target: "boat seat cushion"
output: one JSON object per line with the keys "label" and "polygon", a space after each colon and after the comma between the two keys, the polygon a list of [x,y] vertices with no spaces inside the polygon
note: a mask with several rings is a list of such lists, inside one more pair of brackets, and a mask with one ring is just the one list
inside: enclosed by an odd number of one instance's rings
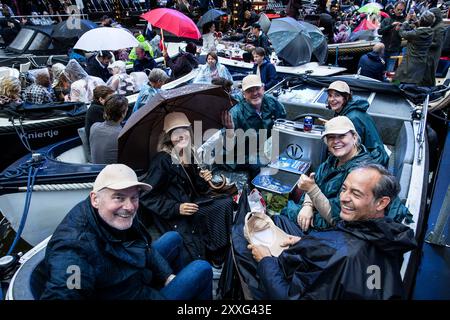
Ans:
{"label": "boat seat cushion", "polygon": [[395,175],[400,185],[401,189],[399,197],[402,202],[406,201],[412,173],[412,168],[414,157],[414,142],[415,144],[413,129],[411,123],[407,121],[404,121],[402,126],[398,135],[394,149],[393,155],[394,159],[389,163],[393,166],[389,168],[391,172]]}
{"label": "boat seat cushion", "polygon": [[87,138],[86,132],[84,127],[76,129],[78,130],[78,134],[82,142],[82,143],[84,154],[88,162],[91,162],[91,157],[89,145]]}

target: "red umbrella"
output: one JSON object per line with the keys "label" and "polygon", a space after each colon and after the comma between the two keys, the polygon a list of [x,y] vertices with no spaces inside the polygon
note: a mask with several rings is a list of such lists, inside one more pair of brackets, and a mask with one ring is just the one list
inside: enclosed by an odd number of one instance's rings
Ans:
{"label": "red umbrella", "polygon": [[182,13],[176,10],[165,8],[158,8],[141,15],[141,17],[150,23],[151,25],[167,31],[179,37],[189,38],[194,39],[198,39],[202,36],[195,23],[188,17]]}

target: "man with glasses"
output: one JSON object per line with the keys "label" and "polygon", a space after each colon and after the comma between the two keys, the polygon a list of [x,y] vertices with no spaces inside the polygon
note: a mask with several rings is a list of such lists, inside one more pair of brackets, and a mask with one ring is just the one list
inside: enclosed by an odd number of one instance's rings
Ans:
{"label": "man with glasses", "polygon": [[395,4],[392,14],[387,18],[382,21],[378,32],[382,37],[381,41],[385,46],[384,59],[386,63],[386,71],[390,72],[394,71],[395,64],[395,60],[389,58],[392,56],[397,56],[401,54],[401,38],[399,32],[401,25],[405,20],[404,11],[406,6],[403,1],[400,1]]}

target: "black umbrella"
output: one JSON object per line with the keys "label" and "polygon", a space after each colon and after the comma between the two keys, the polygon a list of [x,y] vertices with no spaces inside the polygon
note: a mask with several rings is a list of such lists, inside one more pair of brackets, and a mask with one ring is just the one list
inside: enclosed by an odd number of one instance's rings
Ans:
{"label": "black umbrella", "polygon": [[93,22],[89,20],[79,19],[68,19],[70,20],[63,21],[54,26],[53,32],[52,36],[59,40],[78,38],[86,32],[92,29],[97,28],[97,25]]}
{"label": "black umbrella", "polygon": [[203,15],[201,17],[197,23],[197,26],[201,27],[205,24],[209,22],[213,22],[214,21],[219,17],[226,14],[226,13],[220,10],[214,9],[210,9]]}
{"label": "black umbrella", "polygon": [[[156,152],[159,135],[163,130],[163,121],[167,113],[176,111],[185,113],[194,128],[194,136],[196,136],[198,125],[201,124],[202,135],[206,130],[213,129],[218,129],[222,128],[221,117],[222,111],[227,110],[232,107],[235,101],[225,92],[221,86],[198,84],[191,84],[173,90],[163,91],[155,95],[146,106],[142,107],[130,117],[120,134],[118,144],[118,156],[119,162],[127,165],[136,170],[140,169],[147,170],[149,165],[150,160]],[[201,123],[194,124],[194,121],[201,121]]]}

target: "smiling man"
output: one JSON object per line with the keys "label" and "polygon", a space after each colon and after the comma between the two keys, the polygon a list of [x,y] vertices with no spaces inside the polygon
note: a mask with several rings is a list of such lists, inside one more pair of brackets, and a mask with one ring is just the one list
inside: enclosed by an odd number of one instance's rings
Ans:
{"label": "smiling man", "polygon": [[408,227],[385,216],[385,212],[391,201],[399,193],[399,186],[395,178],[379,164],[367,164],[352,171],[347,177],[340,193],[341,211],[341,220],[334,229],[320,232],[312,232],[307,235],[295,230],[301,230],[289,220],[279,216],[274,219],[277,225],[288,233],[295,234],[284,244],[291,246],[277,258],[272,256],[267,246],[247,245],[251,252],[237,252],[238,262],[245,257],[246,261],[253,258],[257,263],[257,287],[250,286],[255,281],[247,281],[254,297],[265,299],[397,299],[405,297],[400,271],[404,253],[415,248],[416,244],[413,231]]}
{"label": "smiling man", "polygon": [[[264,85],[258,75],[253,74],[245,77],[242,81],[242,89],[244,99],[240,99],[238,104],[235,105],[230,111],[232,121],[228,121],[230,125],[226,129],[242,129],[246,137],[251,137],[256,135],[256,141],[259,141],[261,133],[267,134],[266,140],[271,134],[271,130],[276,119],[285,118],[286,114],[285,107],[272,96],[265,93]],[[249,170],[251,176],[255,176],[258,172],[261,165],[260,162],[259,151],[260,143],[257,142],[256,147],[248,145],[253,141],[249,141],[246,145],[245,152],[245,164],[239,163],[241,170]],[[237,145],[242,145],[239,141],[239,136],[238,134]],[[256,154],[250,151],[256,149]]]}
{"label": "smiling man", "polygon": [[44,264],[47,281],[40,299],[119,299],[123,300],[136,299],[142,300],[153,299],[159,300],[170,299],[212,299],[212,267],[206,261],[196,260],[185,266],[182,240],[177,232],[167,232],[153,243],[149,234],[136,216],[139,205],[139,196],[141,191],[150,191],[152,186],[139,182],[135,173],[132,169],[122,164],[113,164],[105,167],[98,175],[88,198],[75,206],[67,215],[55,231],[47,246]]}

